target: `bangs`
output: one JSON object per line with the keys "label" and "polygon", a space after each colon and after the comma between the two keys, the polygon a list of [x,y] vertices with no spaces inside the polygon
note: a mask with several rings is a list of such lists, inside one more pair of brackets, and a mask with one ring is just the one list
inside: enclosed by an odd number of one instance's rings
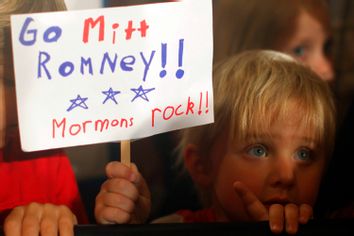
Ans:
{"label": "bangs", "polygon": [[324,113],[322,105],[312,99],[304,101],[304,98],[289,97],[285,100],[279,98],[279,102],[262,100],[253,107],[248,107],[243,113],[239,114],[239,125],[235,125],[236,119],[234,125],[233,132],[230,132],[230,140],[246,140],[250,137],[259,138],[266,136],[271,137],[272,131],[272,126],[278,122],[286,121],[291,119],[297,127],[299,129],[306,130],[306,137],[320,147],[324,146],[324,131],[326,130],[324,117]]}
{"label": "bangs", "polygon": [[229,131],[230,140],[244,140],[251,135],[271,135],[272,127],[276,122],[285,121],[291,118],[298,127],[306,131],[308,138],[315,142],[317,147],[323,147],[328,148],[330,152],[334,141],[333,139],[335,131],[335,110],[333,101],[331,99],[332,94],[327,84],[319,79],[315,73],[300,64],[280,58],[271,60],[269,63],[248,63],[247,68],[242,68],[245,73],[238,75],[238,89],[235,89],[238,93],[233,100],[230,110]]}
{"label": "bangs", "polygon": [[187,143],[193,143],[202,148],[202,152],[207,156],[216,140],[223,135],[227,134],[228,140],[225,146],[234,144],[235,142],[272,135],[272,128],[278,122],[290,120],[291,124],[305,132],[304,138],[309,140],[329,157],[333,148],[335,134],[336,112],[332,93],[327,83],[323,81],[312,71],[307,67],[286,55],[271,51],[248,51],[227,59],[216,64],[213,71],[214,109],[215,123],[184,131],[180,148],[185,147]]}

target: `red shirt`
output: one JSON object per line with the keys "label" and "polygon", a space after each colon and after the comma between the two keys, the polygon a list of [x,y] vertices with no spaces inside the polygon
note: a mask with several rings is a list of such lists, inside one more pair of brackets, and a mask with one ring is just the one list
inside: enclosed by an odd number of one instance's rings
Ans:
{"label": "red shirt", "polygon": [[204,222],[208,223],[212,222],[216,222],[216,216],[213,210],[214,209],[208,208],[207,209],[197,210],[199,211],[184,210],[180,210],[175,213],[183,217],[183,222],[186,223],[200,223]]}
{"label": "red shirt", "polygon": [[84,207],[80,197],[76,180],[70,163],[67,157],[62,151],[58,150],[25,153],[20,150],[19,144],[13,144],[8,146],[4,149],[0,149],[0,225],[2,225],[4,219],[11,209],[17,206],[28,204],[32,202],[43,203],[61,204],[69,207],[77,217],[79,223],[86,223],[88,222]]}

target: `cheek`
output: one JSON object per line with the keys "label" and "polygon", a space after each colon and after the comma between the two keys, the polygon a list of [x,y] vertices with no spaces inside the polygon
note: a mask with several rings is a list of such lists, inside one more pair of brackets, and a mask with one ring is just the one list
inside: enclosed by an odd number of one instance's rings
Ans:
{"label": "cheek", "polygon": [[323,174],[323,168],[319,167],[310,169],[301,172],[298,179],[298,193],[299,199],[298,199],[300,203],[306,203],[312,205],[314,205],[317,198],[317,196],[319,188]]}
{"label": "cheek", "polygon": [[241,160],[236,158],[225,157],[219,164],[218,173],[217,172],[214,184],[214,191],[218,202],[221,206],[225,212],[228,217],[233,220],[248,220],[248,216],[244,210],[243,205],[241,201],[236,193],[233,188],[233,183],[236,181],[240,181],[246,185],[252,192],[258,196],[262,191],[264,184],[263,182],[264,178],[262,168],[258,168],[254,166],[249,166]]}
{"label": "cheek", "polygon": [[225,188],[232,186],[235,181],[240,181],[248,187],[251,191],[257,195],[262,192],[262,188],[268,172],[268,168],[265,162],[257,161],[246,161],[240,157],[228,156],[227,155],[219,165],[218,173],[216,174],[217,178],[217,183]]}
{"label": "cheek", "polygon": [[232,190],[232,186],[234,181],[238,179],[239,179],[239,173],[237,170],[237,163],[231,162],[227,160],[229,158],[224,158],[219,165],[218,171],[215,175],[215,179],[214,186],[215,190],[218,195],[222,195],[223,198],[231,198],[231,199],[235,197],[235,195]]}

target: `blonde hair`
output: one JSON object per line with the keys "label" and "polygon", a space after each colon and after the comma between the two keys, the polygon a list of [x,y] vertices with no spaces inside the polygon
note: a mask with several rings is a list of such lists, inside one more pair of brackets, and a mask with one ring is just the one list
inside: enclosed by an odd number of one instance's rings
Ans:
{"label": "blonde hair", "polygon": [[302,10],[306,12],[320,22],[325,31],[330,35],[330,23],[328,7],[325,0],[268,0],[264,1],[256,0],[219,0],[215,2],[214,11],[214,59],[216,62],[224,58],[245,50],[264,49],[280,50],[285,43],[288,42],[295,32],[296,26],[296,21]]}
{"label": "blonde hair", "polygon": [[64,0],[2,0],[0,3],[0,46],[1,50],[6,46],[5,42],[6,40],[4,35],[6,30],[10,27],[10,15],[14,14],[29,13],[43,12],[56,11],[66,10],[66,8]]}
{"label": "blonde hair", "polygon": [[228,132],[228,142],[246,139],[247,135],[260,133],[269,134],[270,128],[275,120],[288,117],[294,104],[302,111],[300,120],[300,124],[312,131],[312,135],[320,150],[329,156],[332,151],[335,133],[335,107],[331,91],[327,83],[323,81],[313,72],[305,66],[282,53],[264,50],[256,50],[244,52],[229,58],[215,65],[213,72],[214,100],[214,109],[215,123],[183,130],[181,131],[182,137],[179,147],[182,153],[187,144],[193,144],[197,146],[202,156],[208,157],[215,141],[224,131]]}

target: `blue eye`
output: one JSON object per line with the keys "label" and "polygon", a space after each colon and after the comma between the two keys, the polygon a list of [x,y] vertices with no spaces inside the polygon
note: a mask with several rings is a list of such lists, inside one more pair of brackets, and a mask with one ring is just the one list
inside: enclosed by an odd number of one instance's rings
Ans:
{"label": "blue eye", "polygon": [[303,46],[299,46],[297,47],[296,47],[292,50],[293,54],[297,57],[303,57],[305,54],[305,47]]}
{"label": "blue eye", "polygon": [[301,161],[310,161],[312,158],[311,151],[309,149],[303,148],[299,150],[296,153],[296,158]]}
{"label": "blue eye", "polygon": [[252,156],[257,157],[265,157],[267,156],[267,152],[266,148],[262,145],[256,145],[254,146],[253,146],[247,150],[247,153]]}

